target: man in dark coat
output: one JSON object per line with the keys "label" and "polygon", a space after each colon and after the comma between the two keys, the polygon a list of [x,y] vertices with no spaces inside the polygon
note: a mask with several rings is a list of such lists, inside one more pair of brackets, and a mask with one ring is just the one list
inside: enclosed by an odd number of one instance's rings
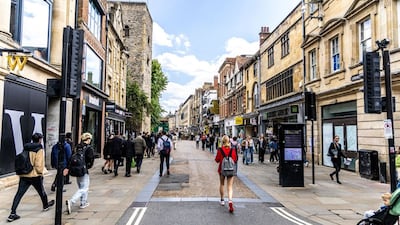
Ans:
{"label": "man in dark coat", "polygon": [[126,162],[126,170],[125,177],[131,177],[131,170],[132,158],[134,157],[135,153],[133,138],[132,136],[131,138],[130,138],[124,142],[124,147]]}
{"label": "man in dark coat", "polygon": [[122,159],[122,139],[117,135],[116,134],[112,140],[112,151],[111,155],[113,160],[114,160],[114,176],[118,176],[118,168]]}
{"label": "man in dark coat", "polygon": [[136,165],[137,171],[137,173],[140,173],[140,171],[142,163],[144,152],[146,148],[146,143],[142,136],[140,135],[139,135],[132,141],[134,142],[135,158]]}

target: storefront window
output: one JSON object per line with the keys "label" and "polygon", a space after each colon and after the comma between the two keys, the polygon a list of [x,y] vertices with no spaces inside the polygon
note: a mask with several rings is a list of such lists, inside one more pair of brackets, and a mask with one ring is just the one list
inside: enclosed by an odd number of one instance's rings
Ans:
{"label": "storefront window", "polygon": [[51,19],[50,14],[52,6],[51,1],[47,0],[12,0],[11,5],[10,31],[14,40],[20,44],[23,48],[32,52],[35,57],[48,61],[49,57],[49,46],[51,23]]}
{"label": "storefront window", "polygon": [[86,78],[86,82],[98,88],[99,89],[101,89],[102,85],[102,71],[103,63],[99,56],[88,46],[87,45],[86,64],[86,74],[85,72]]}

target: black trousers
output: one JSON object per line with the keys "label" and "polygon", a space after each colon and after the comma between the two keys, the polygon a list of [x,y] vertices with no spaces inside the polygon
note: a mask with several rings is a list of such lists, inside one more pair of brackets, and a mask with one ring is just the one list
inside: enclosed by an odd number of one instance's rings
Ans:
{"label": "black trousers", "polygon": [[265,150],[266,149],[259,148],[259,160],[260,162],[264,162]]}
{"label": "black trousers", "polygon": [[30,186],[32,185],[38,193],[40,197],[42,202],[43,208],[47,207],[48,202],[48,198],[43,184],[43,179],[42,175],[37,177],[20,177],[18,188],[17,192],[14,198],[11,210],[11,214],[16,214],[16,210],[22,198]]}
{"label": "black trousers", "polygon": [[131,174],[131,167],[132,161],[132,157],[126,157],[126,163],[125,161],[126,165],[125,165],[126,167],[126,175]]}
{"label": "black trousers", "polygon": [[331,160],[333,165],[335,169],[336,170],[329,175],[333,176],[335,173],[337,181],[339,181],[339,172],[341,169],[341,158],[339,157],[340,158],[336,158],[332,157]]}
{"label": "black trousers", "polygon": [[164,159],[166,162],[166,166],[168,172],[169,170],[169,164],[170,156],[169,152],[168,154],[163,151],[161,151],[160,154],[160,175],[164,174],[163,173],[164,163]]}

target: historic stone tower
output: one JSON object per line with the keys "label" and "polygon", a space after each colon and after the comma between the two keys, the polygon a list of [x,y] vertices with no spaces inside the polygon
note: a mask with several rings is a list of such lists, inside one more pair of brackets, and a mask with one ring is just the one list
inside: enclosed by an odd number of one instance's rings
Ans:
{"label": "historic stone tower", "polygon": [[[153,22],[146,3],[140,2],[120,1],[122,6],[122,19],[124,26],[124,44],[127,48],[129,53],[128,66],[128,74],[127,79],[131,79],[138,82],[150,100],[151,96],[151,79],[152,57],[152,28]],[[145,112],[142,122],[142,125],[139,131],[142,132],[144,131],[149,132],[151,128],[151,123],[150,114],[148,117]]]}

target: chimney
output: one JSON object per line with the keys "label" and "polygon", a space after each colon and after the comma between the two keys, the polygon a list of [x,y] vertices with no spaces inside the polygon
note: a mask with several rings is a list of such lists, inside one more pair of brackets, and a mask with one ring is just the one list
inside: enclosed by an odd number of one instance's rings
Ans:
{"label": "chimney", "polygon": [[270,36],[269,27],[261,27],[261,32],[259,34],[259,40],[260,46],[263,44],[266,39]]}
{"label": "chimney", "polygon": [[213,85],[215,90],[218,90],[218,76],[214,76],[214,84]]}

